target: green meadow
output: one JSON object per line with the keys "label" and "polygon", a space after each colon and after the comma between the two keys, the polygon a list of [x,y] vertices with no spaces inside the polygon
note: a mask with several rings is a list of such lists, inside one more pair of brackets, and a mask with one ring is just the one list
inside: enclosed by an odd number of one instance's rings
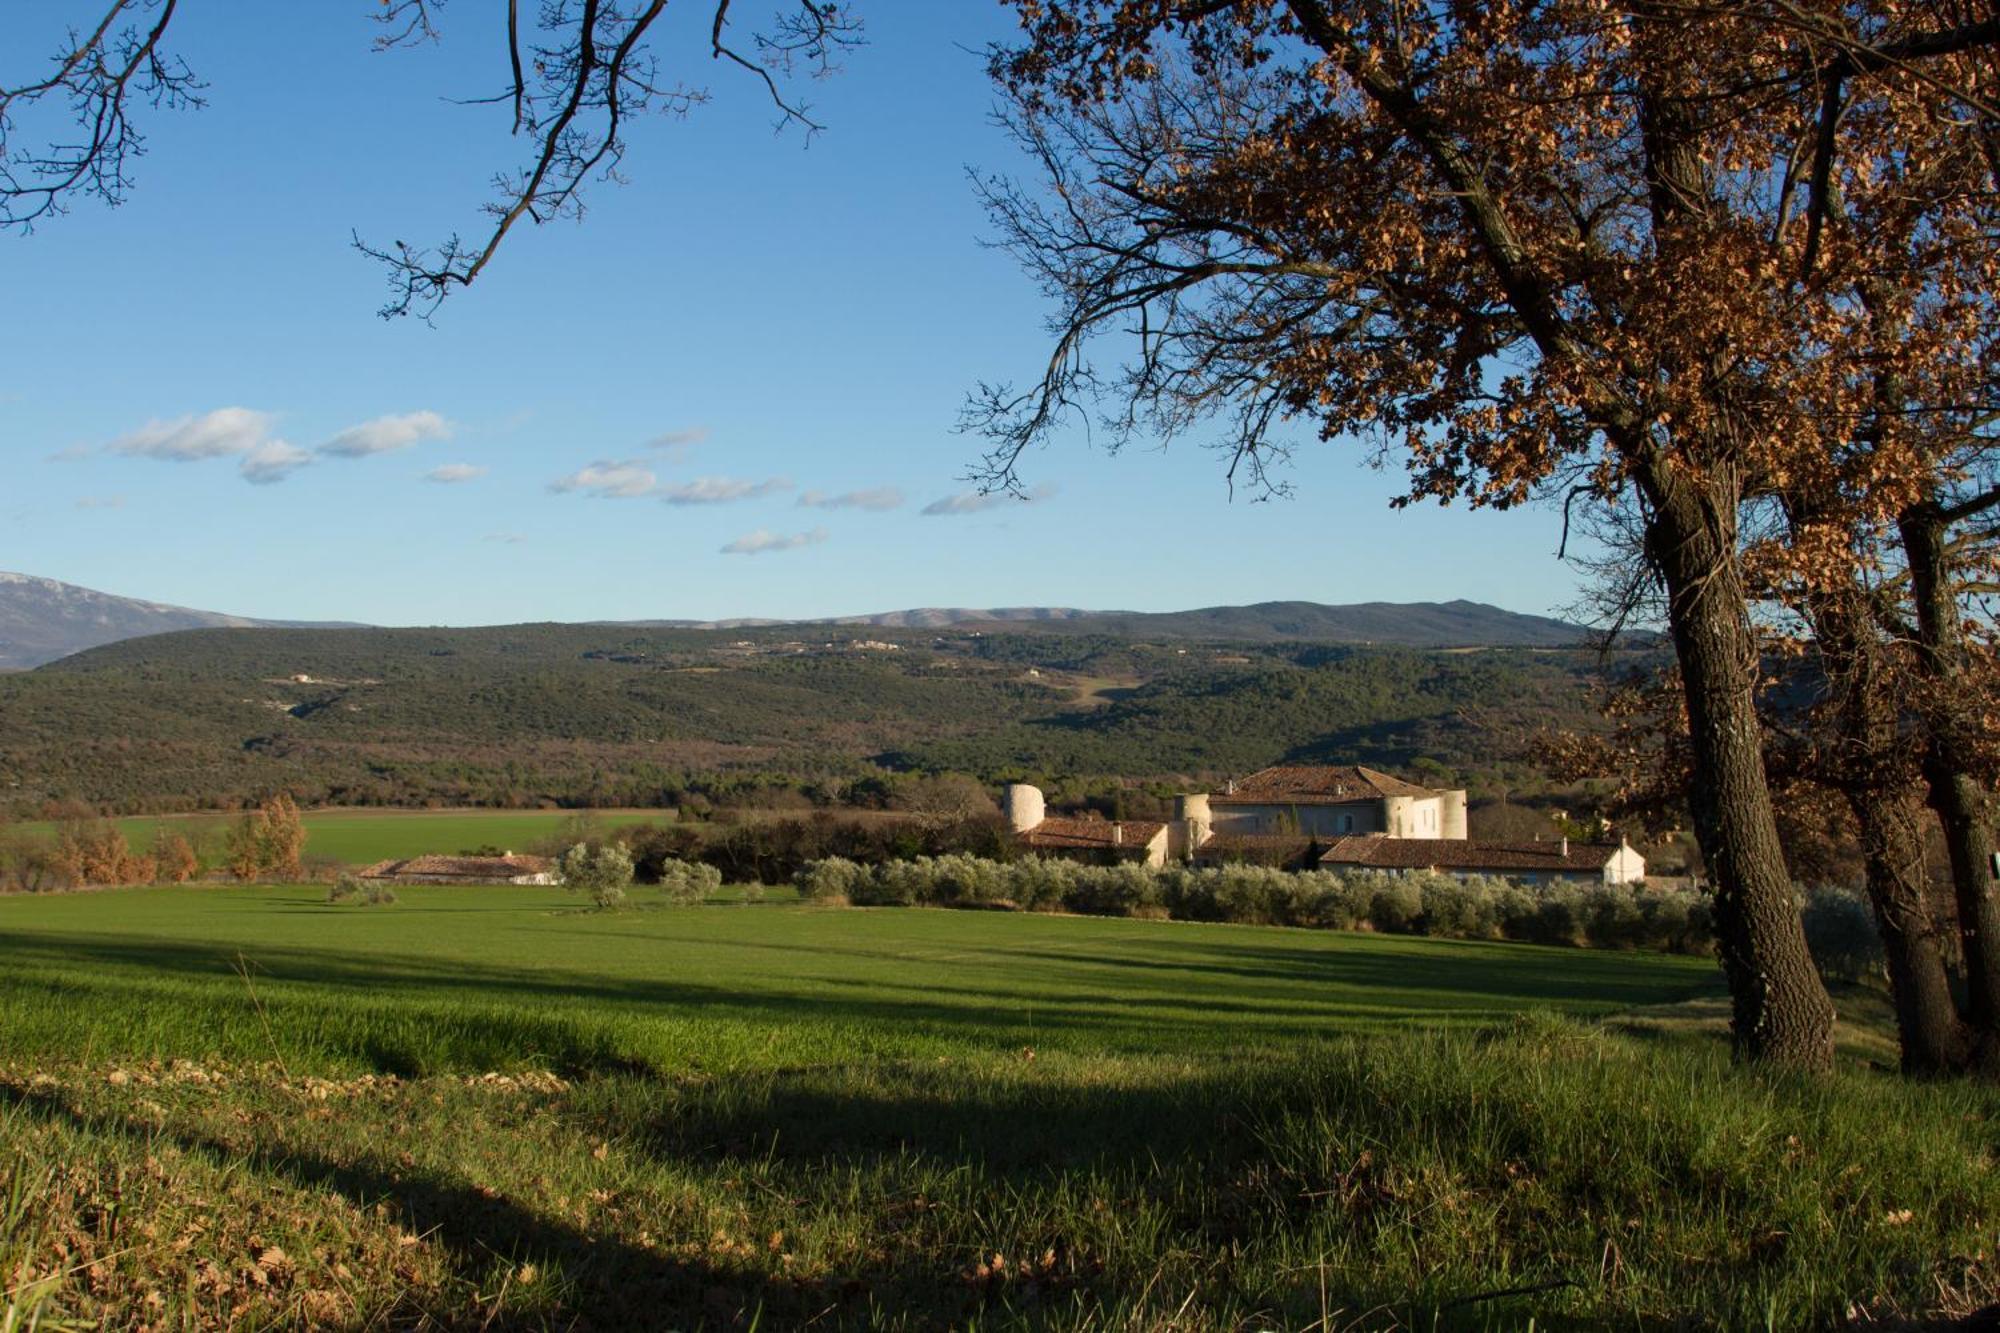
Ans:
{"label": "green meadow", "polygon": [[1685,957],[1544,950],[1505,944],[1031,914],[821,909],[771,905],[648,910],[589,912],[579,897],[550,888],[399,888],[398,904],[383,910],[327,903],[323,886],[114,891],[0,900],[0,1054],[254,1060],[278,1057],[307,1072],[430,1074],[541,1066],[565,1073],[638,1066],[658,1073],[776,1067],[829,1058],[893,1060],[1034,1049],[1141,1056],[1291,1049],[1339,1034],[1477,1025],[1536,1007],[1591,1017],[1711,992],[1714,964]]}
{"label": "green meadow", "polygon": [[1182,1329],[1827,1327],[1962,1313],[1991,1298],[2000,1097],[1976,1087],[1916,1086],[1856,1063],[1829,1084],[1797,1083],[1732,1067],[1720,1042],[1658,1016],[1711,1010],[1720,990],[1712,962],[1679,957],[1289,929],[1004,913],[732,903],[595,912],[559,889],[408,888],[392,906],[330,905],[322,887],[139,889],[0,900],[0,1327]]}

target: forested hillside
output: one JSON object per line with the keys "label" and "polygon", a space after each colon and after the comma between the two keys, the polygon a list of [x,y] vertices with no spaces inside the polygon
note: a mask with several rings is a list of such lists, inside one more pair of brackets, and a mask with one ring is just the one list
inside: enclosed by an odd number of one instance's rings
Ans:
{"label": "forested hillside", "polygon": [[1518,760],[1523,737],[1541,723],[1591,724],[1589,686],[1600,665],[1592,654],[1518,650],[1463,652],[1181,640],[1151,642],[1110,634],[821,628],[807,640],[799,627],[721,631],[530,625],[471,630],[203,630],[108,645],[29,673],[0,677],[0,800],[19,815],[68,799],[122,812],[227,806],[281,788],[312,804],[671,805],[685,792],[776,785],[825,796],[889,771],[961,770],[981,777],[1210,779],[1284,760],[1327,758],[1419,769],[1483,784],[1533,781]]}

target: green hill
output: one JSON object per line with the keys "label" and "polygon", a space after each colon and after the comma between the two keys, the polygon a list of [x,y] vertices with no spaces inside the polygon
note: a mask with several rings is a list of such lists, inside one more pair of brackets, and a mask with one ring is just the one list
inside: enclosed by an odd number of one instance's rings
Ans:
{"label": "green hill", "polygon": [[0,676],[0,801],[22,814],[67,797],[121,810],[212,808],[282,787],[315,804],[669,805],[692,783],[836,785],[887,770],[957,769],[993,779],[1022,774],[1186,778],[1244,772],[1281,759],[1322,758],[1493,775],[1509,770],[1525,733],[1545,721],[1587,721],[1594,654],[1516,649],[1466,652],[1069,632],[780,626],[723,631],[563,625],[525,625],[465,630],[208,629],[136,639],[83,652],[32,672]]}

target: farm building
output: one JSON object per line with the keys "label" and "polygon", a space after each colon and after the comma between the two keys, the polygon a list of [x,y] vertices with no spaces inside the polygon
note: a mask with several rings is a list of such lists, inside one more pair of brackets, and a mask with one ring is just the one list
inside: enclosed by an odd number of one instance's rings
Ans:
{"label": "farm building", "polygon": [[1180,798],[1180,816],[1207,827],[1213,834],[1284,834],[1326,837],[1353,834],[1377,834],[1401,838],[1463,839],[1467,836],[1465,790],[1428,788],[1361,765],[1272,766],[1227,784],[1222,791]]}
{"label": "farm building", "polygon": [[519,885],[547,885],[559,882],[553,863],[546,858],[509,853],[498,856],[454,856],[430,854],[411,858],[378,862],[358,872],[362,880],[402,884]]}
{"label": "farm building", "polygon": [[1633,883],[1645,879],[1644,857],[1622,841],[1615,846],[1558,839],[1529,843],[1474,840],[1467,836],[1466,791],[1425,787],[1364,766],[1275,766],[1228,784],[1221,791],[1180,796],[1171,823],[1048,817],[1042,791],[1024,783],[1007,787],[1005,804],[1009,823],[1022,849],[1046,855],[1139,860],[1156,868],[1171,859],[1207,864],[1246,862],[1290,868],[1424,870],[1461,876],[1496,875],[1528,883]]}
{"label": "farm building", "polygon": [[1378,834],[1340,838],[1318,856],[1318,867],[1333,870],[1367,869],[1397,871],[1427,871],[1463,877],[1496,876],[1528,883],[1598,883],[1616,886],[1645,880],[1645,859],[1623,839],[1617,845],[1576,842],[1566,839],[1526,842],[1386,837]]}
{"label": "farm building", "polygon": [[1090,818],[1047,817],[1043,792],[1027,784],[1012,784],[1006,790],[1006,806],[1009,823],[1021,847],[1038,854],[1093,860],[1135,860],[1155,868],[1165,865],[1169,852],[1169,825],[1155,821],[1119,821]]}

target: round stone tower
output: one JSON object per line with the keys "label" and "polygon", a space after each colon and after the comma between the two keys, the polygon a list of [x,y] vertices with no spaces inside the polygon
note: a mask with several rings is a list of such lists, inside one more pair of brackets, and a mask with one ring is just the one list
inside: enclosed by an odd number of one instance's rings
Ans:
{"label": "round stone tower", "polygon": [[1038,787],[1023,783],[1008,784],[1004,792],[1004,809],[1011,828],[1016,833],[1024,832],[1041,824],[1045,818],[1045,796]]}
{"label": "round stone tower", "polygon": [[1389,836],[1398,838],[1411,836],[1415,833],[1414,822],[1413,798],[1406,796],[1388,796],[1383,799],[1383,832]]}
{"label": "round stone tower", "polygon": [[1463,789],[1453,789],[1442,792],[1442,815],[1439,836],[1443,838],[1464,840],[1468,837],[1467,792]]}

